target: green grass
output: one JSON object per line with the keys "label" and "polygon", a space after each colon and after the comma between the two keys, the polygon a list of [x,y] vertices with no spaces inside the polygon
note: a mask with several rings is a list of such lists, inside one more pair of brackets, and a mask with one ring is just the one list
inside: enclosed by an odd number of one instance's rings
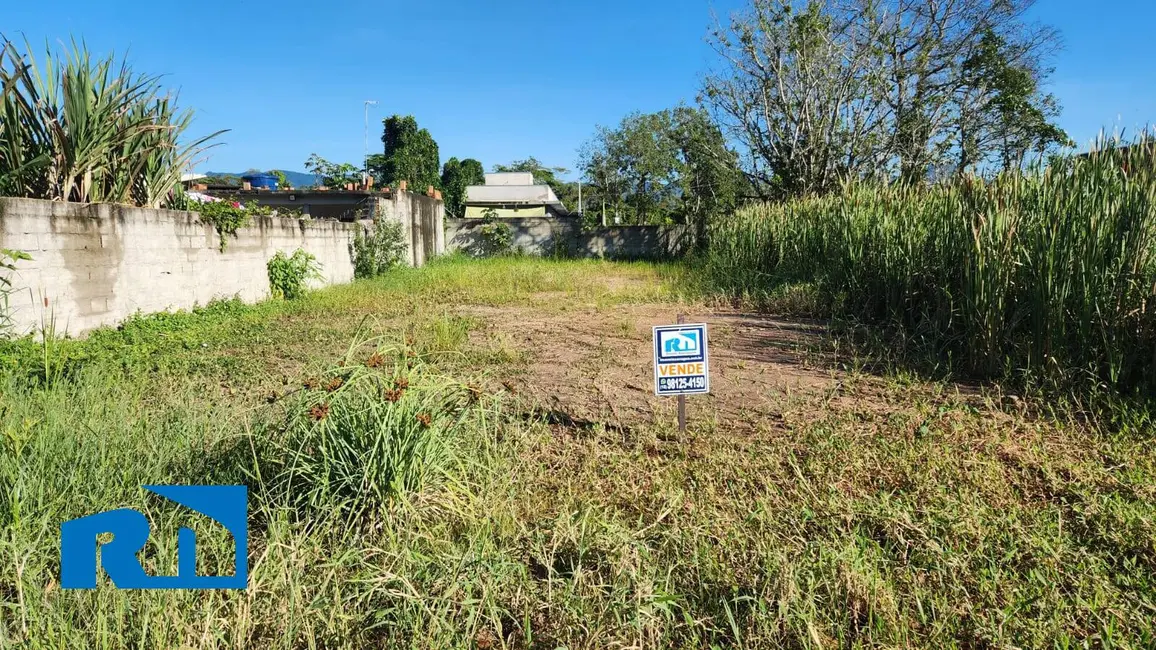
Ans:
{"label": "green grass", "polygon": [[1082,159],[1056,161],[1049,169],[1006,173],[990,180],[968,178],[924,188],[851,184],[835,195],[746,208],[715,226],[703,265],[708,285],[731,294],[821,315],[832,315],[896,334],[893,341],[962,375],[1065,396],[1084,408],[1119,399],[1156,402],[1156,171],[1156,144],[1144,137],[1125,153],[1111,149]]}
{"label": "green grass", "polygon": [[[771,395],[782,422],[750,432],[731,432],[694,404],[691,430],[681,438],[663,418],[622,431],[600,425],[566,427],[523,415],[535,406],[492,385],[491,376],[518,366],[536,351],[472,336],[486,317],[457,309],[517,305],[562,313],[679,300],[682,269],[641,264],[452,259],[284,302],[215,304],[195,313],[143,317],[80,341],[59,342],[62,372],[43,376],[30,341],[8,346],[0,398],[0,648],[440,648],[767,647],[812,648],[1152,647],[1156,642],[1156,457],[1150,438],[1098,435],[1044,420],[1008,415],[939,385],[849,373],[832,393]],[[188,520],[141,493],[142,483],[241,483],[250,485],[250,589],[244,592],[61,591],[57,553],[60,521],[116,507],[144,507],[155,525],[146,565],[161,574],[174,571],[176,528]],[[202,542],[203,568],[227,562],[230,542],[218,533]],[[412,371],[405,403],[375,396]],[[607,320],[607,337],[627,336],[637,312]],[[410,467],[417,480],[394,480],[390,467]],[[440,418],[424,429],[411,420],[424,411]],[[319,421],[309,411],[323,401],[331,411]]]}

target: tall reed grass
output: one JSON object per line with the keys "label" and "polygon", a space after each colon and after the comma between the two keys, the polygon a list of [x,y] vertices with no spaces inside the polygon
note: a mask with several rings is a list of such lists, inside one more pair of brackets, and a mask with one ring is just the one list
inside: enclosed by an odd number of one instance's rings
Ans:
{"label": "tall reed grass", "polygon": [[1156,391],[1156,142],[1144,135],[1126,148],[1108,140],[1087,157],[1062,159],[1024,173],[1006,173],[990,179],[968,178],[924,188],[851,184],[835,195],[748,207],[714,227],[705,265],[706,277],[713,286],[734,294],[771,290],[785,283],[813,281],[825,305],[834,313],[870,324],[894,327],[925,344],[956,370],[980,378],[1014,380],[1043,388],[1078,389],[1070,395],[1087,396],[1091,392],[1152,398]]}

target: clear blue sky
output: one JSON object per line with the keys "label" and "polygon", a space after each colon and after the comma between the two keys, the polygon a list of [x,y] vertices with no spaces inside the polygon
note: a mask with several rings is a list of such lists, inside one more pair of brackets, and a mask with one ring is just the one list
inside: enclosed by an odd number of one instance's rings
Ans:
{"label": "clear blue sky", "polygon": [[[724,17],[744,0],[554,0],[426,0],[418,2],[311,2],[158,4],[141,0],[57,0],[51,3],[7,1],[0,20],[0,32],[17,39],[22,32],[35,44],[76,36],[98,52],[127,53],[136,70],[166,74],[166,83],[180,91],[181,104],[197,109],[196,133],[232,129],[200,170],[239,171],[252,167],[303,170],[303,161],[313,152],[334,161],[360,162],[363,149],[363,99],[380,100],[370,113],[370,151],[380,149],[380,119],[393,113],[412,114],[438,140],[443,161],[451,156],[479,158],[486,167],[533,155],[548,164],[574,168],[577,150],[599,124],[613,125],[631,110],[653,111],[694,99],[700,75],[714,59],[704,39],[713,11]],[[1134,130],[1156,119],[1156,68],[1151,64],[1156,5],[1152,0],[1041,0],[1031,17],[1061,29],[1065,48],[1056,59],[1052,89],[1065,107],[1060,124],[1083,146],[1103,127]]]}

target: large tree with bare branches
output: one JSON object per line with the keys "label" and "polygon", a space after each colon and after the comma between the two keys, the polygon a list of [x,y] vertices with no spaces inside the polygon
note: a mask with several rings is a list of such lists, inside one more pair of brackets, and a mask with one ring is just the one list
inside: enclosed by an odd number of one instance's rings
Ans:
{"label": "large tree with bare branches", "polygon": [[917,183],[936,173],[969,171],[997,162],[1007,166],[1021,164],[1026,154],[1067,142],[1067,136],[1050,122],[1059,110],[1054,98],[1039,90],[1050,72],[1044,64],[1058,41],[1054,29],[1028,23],[1023,16],[1034,0],[752,0],[749,8],[712,30],[709,40],[720,57],[720,66],[704,79],[702,100],[744,150],[744,169],[757,189],[768,196],[826,192],[846,178],[877,176]]}

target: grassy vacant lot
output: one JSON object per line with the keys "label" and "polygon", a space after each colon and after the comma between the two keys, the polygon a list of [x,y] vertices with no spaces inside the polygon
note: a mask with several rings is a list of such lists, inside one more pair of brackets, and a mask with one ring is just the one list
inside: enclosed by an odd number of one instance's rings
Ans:
{"label": "grassy vacant lot", "polygon": [[[1033,417],[1033,404],[984,390],[869,373],[815,324],[744,314],[676,291],[682,271],[676,267],[507,259],[476,262],[454,260],[311,294],[296,303],[218,304],[195,313],[141,318],[78,342],[10,346],[0,387],[0,648],[736,647],[1143,648],[1156,646],[1156,451],[1150,438],[1112,438]],[[176,528],[189,520],[141,491],[140,484],[241,482],[250,485],[250,588],[244,592],[62,591],[57,584],[60,522],[114,507],[145,508],[155,526],[143,557],[152,571],[174,572]],[[650,396],[649,328],[680,313],[712,323],[714,393],[691,401],[691,431],[677,434],[671,401]],[[205,526],[200,566],[212,572],[228,560],[226,536]]]}

